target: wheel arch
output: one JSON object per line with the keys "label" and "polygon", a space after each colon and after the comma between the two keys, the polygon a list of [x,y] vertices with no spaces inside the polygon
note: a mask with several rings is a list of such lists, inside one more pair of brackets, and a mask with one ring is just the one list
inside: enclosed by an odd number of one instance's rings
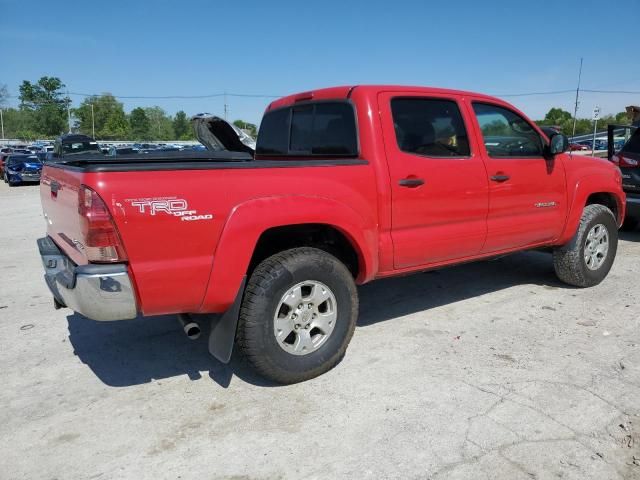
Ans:
{"label": "wheel arch", "polygon": [[596,204],[600,204],[610,209],[615,216],[617,225],[620,226],[624,219],[625,206],[624,201],[619,192],[614,185],[603,186],[603,177],[595,175],[589,175],[576,182],[575,187],[567,216],[566,224],[563,233],[556,243],[560,245],[567,243],[573,236],[577,230],[583,210],[587,205]]}
{"label": "wheel arch", "polygon": [[243,277],[249,274],[262,259],[285,249],[304,246],[312,246],[332,253],[346,264],[359,284],[371,280],[378,268],[377,235],[377,225],[373,218],[365,218],[350,207],[335,200],[321,197],[288,196],[253,199],[233,209],[227,220],[214,254],[209,282],[199,312],[223,312],[233,302]]}

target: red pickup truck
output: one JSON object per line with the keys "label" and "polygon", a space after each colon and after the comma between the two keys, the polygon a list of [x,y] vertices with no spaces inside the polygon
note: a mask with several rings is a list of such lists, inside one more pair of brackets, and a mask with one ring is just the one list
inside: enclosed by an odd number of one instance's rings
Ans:
{"label": "red pickup truck", "polygon": [[607,160],[568,154],[568,139],[560,133],[549,138],[517,109],[499,99],[467,92],[421,87],[359,86],[321,89],[281,98],[267,106],[254,150],[242,144],[223,121],[198,125],[210,133],[209,151],[124,157],[61,157],[46,165],[42,173],[41,194],[48,235],[38,241],[47,280],[57,307],[66,306],[93,320],[119,320],[151,315],[225,312],[212,326],[208,348],[219,360],[229,361],[234,342],[260,374],[281,383],[297,382],[319,375],[336,365],[345,353],[358,317],[358,285],[377,279],[530,249],[550,248],[558,278],[571,285],[588,288],[601,282],[610,270],[616,253],[619,227],[626,213],[620,170]]}

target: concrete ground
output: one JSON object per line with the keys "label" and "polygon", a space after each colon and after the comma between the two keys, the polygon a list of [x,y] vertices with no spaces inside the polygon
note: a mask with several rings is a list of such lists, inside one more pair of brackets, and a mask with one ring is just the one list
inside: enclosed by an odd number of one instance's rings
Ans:
{"label": "concrete ground", "polygon": [[0,182],[0,343],[0,479],[336,479],[624,479],[640,479],[640,233],[623,234],[614,268],[602,285],[586,290],[567,288],[555,279],[549,254],[533,252],[362,286],[360,322],[345,359],[333,371],[306,383],[281,388],[262,381],[238,358],[226,367],[208,356],[205,339],[189,342],[172,316],[113,323],[96,323],[63,310],[53,310],[34,241],[45,232],[36,185],[11,188]]}

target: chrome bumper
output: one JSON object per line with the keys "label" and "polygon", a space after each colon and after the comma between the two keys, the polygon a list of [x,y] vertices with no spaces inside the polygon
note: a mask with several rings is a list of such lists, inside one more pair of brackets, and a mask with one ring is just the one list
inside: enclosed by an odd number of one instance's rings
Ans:
{"label": "chrome bumper", "polygon": [[48,236],[37,241],[45,272],[45,280],[55,299],[61,304],[90,319],[102,321],[122,320],[135,318],[137,314],[135,297],[126,264],[94,264],[75,266]]}

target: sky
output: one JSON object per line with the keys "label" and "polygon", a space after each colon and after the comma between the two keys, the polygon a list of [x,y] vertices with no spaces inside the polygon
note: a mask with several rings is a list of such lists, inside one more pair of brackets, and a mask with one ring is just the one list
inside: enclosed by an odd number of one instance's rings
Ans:
{"label": "sky", "polygon": [[[554,106],[573,112],[580,60],[583,56],[582,88],[637,92],[626,94],[581,94],[578,117],[590,117],[594,106],[599,105],[603,114],[621,112],[627,104],[640,105],[640,62],[636,53],[640,34],[640,0],[600,1],[402,1],[370,1],[327,0],[218,2],[209,0],[83,2],[42,0],[0,0],[0,82],[15,96],[22,80],[36,81],[43,75],[60,77],[71,93],[111,93],[117,96],[190,96],[219,94],[282,95],[336,85],[377,84],[419,85],[461,89],[501,96],[537,120]],[[224,96],[198,99],[120,99],[127,109],[158,105],[171,114],[183,109],[189,115],[201,112],[224,114]],[[271,98],[227,96],[229,118],[258,123]],[[574,90],[567,93],[510,97],[509,94]],[[70,95],[77,106],[83,97]]]}

